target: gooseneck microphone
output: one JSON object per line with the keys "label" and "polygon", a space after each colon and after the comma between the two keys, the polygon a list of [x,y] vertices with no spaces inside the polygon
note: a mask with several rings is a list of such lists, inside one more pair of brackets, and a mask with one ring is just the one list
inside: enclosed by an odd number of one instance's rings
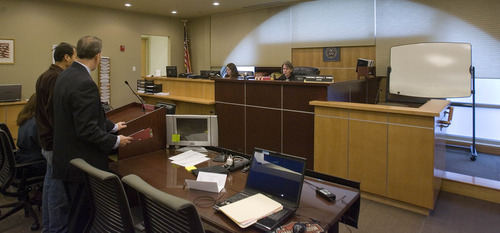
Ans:
{"label": "gooseneck microphone", "polygon": [[143,101],[136,93],[131,87],[128,82],[129,81],[125,81],[125,84],[129,87],[132,92],[140,101],[142,105],[142,112],[146,112],[145,105]]}

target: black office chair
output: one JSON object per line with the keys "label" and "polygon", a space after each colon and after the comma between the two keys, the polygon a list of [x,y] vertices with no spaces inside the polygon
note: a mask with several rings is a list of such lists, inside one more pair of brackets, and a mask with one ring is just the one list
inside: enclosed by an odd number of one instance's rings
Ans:
{"label": "black office chair", "polygon": [[[38,230],[40,226],[37,215],[35,213],[32,207],[33,204],[41,205],[40,201],[30,198],[30,192],[35,191],[40,192],[43,187],[44,176],[38,176],[28,177],[29,169],[32,165],[44,164],[45,160],[41,160],[29,163],[17,164],[15,160],[14,152],[8,133],[0,129],[0,157],[3,162],[0,171],[0,191],[4,196],[17,197],[18,201],[16,202],[0,206],[0,208],[11,208],[8,212],[0,216],[0,221],[12,215],[20,210],[24,209],[26,218],[30,216],[35,220],[31,227],[31,230]],[[20,176],[16,176],[16,174],[21,174]]]}
{"label": "black office chair", "polygon": [[84,172],[85,172],[90,192],[94,205],[94,214],[90,224],[84,232],[110,232],[133,233],[135,230],[127,197],[122,184],[117,175],[95,168],[82,159],[80,158],[70,160],[70,163]]}
{"label": "black office chair", "polygon": [[1,123],[0,121],[0,130],[2,130],[6,132],[10,143],[11,145],[12,150],[13,148],[14,153],[17,153],[17,148],[11,133],[8,127],[5,123]]}
{"label": "black office chair", "polygon": [[171,195],[161,191],[153,187],[136,175],[132,174],[122,178],[123,182],[138,191],[142,210],[146,233],[161,232],[170,232],[201,233],[205,232],[204,228],[198,213],[194,204],[188,201]]}
{"label": "black office chair", "polygon": [[[355,181],[342,178],[333,176],[307,169],[306,168],[305,175],[307,176],[342,185],[356,189],[359,191],[360,189],[360,182]],[[360,207],[360,202],[361,198],[359,198],[349,209],[341,218],[340,222],[358,228],[358,224]]]}

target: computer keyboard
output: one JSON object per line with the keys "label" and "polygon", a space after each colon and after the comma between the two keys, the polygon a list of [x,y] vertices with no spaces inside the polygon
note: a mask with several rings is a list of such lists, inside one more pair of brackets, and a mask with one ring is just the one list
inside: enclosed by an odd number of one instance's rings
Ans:
{"label": "computer keyboard", "polygon": [[266,217],[274,220],[278,220],[286,214],[287,214],[288,210],[287,209],[283,209],[279,211],[268,216]]}

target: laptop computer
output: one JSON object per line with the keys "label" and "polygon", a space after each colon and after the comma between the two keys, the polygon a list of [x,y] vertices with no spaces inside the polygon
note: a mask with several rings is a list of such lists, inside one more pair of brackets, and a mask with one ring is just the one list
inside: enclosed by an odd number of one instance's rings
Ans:
{"label": "laptop computer", "polygon": [[307,159],[290,155],[257,148],[255,148],[247,179],[244,190],[214,205],[214,209],[219,210],[220,207],[237,201],[253,195],[259,193],[263,194],[282,204],[283,209],[256,222],[253,226],[259,229],[267,231],[271,230],[278,226],[282,225],[296,210],[299,206]]}
{"label": "laptop computer", "polygon": [[22,85],[20,84],[1,84],[0,87],[0,102],[7,102],[20,101],[21,99]]}

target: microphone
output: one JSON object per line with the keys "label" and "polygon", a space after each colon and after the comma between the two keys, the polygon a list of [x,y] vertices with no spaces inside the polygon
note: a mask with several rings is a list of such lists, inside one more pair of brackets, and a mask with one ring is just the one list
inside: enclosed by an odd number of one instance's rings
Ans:
{"label": "microphone", "polygon": [[132,92],[140,101],[142,105],[142,112],[146,112],[145,107],[145,105],[143,101],[136,93],[131,87],[128,82],[129,81],[125,81],[125,84],[129,87]]}

